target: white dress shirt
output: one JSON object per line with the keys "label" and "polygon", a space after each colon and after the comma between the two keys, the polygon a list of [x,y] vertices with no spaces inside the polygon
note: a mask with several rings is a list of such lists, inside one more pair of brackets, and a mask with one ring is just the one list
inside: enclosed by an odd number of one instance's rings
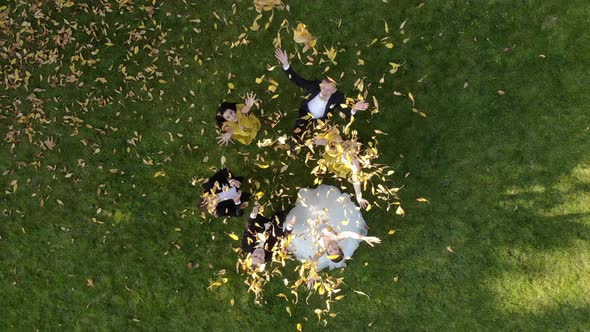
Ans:
{"label": "white dress shirt", "polygon": [[[217,196],[221,202],[226,200],[233,199],[237,194],[237,189],[234,187],[230,187],[224,186],[221,192],[217,194]],[[241,202],[236,203],[236,205],[242,204],[241,203]]]}
{"label": "white dress shirt", "polygon": [[320,91],[313,99],[309,101],[307,105],[309,110],[313,117],[314,118],[321,118],[324,116],[324,112],[327,105],[327,100],[322,100],[321,98],[322,94]]}

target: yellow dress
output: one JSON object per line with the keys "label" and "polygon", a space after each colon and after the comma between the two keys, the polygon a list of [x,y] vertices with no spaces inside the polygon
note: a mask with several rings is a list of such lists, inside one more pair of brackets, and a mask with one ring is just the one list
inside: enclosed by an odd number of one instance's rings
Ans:
{"label": "yellow dress", "polygon": [[349,141],[343,141],[338,130],[335,128],[317,137],[326,140],[325,150],[322,155],[322,158],[318,160],[317,172],[321,174],[330,173],[341,179],[345,179],[353,183],[366,180],[366,175],[361,169],[355,176],[353,173],[353,160],[357,154],[352,151],[357,151],[358,147],[358,143]]}
{"label": "yellow dress", "polygon": [[243,144],[248,145],[253,141],[257,134],[261,126],[260,122],[255,115],[249,113],[245,114],[241,112],[241,111],[245,105],[243,104],[238,104],[236,113],[237,117],[237,122],[231,122],[227,121],[223,123],[223,127],[230,127],[233,131],[232,138]]}
{"label": "yellow dress", "polygon": [[327,148],[323,155],[323,162],[328,172],[333,174],[337,177],[344,179],[351,177],[352,173],[351,163],[343,161],[344,155],[337,151],[332,151]]}
{"label": "yellow dress", "polygon": [[334,129],[324,134],[317,137],[326,140],[325,149],[321,159],[318,161],[320,170],[327,173],[333,173],[337,178],[347,179],[352,176],[352,162],[346,158],[342,144],[342,140],[337,129]]}

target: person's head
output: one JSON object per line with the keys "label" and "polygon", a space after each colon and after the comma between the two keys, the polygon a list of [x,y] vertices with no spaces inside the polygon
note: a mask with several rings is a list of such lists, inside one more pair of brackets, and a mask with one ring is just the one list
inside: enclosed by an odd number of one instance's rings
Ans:
{"label": "person's head", "polygon": [[220,129],[224,122],[237,122],[236,104],[235,103],[223,102],[219,107],[216,114],[216,121]]}
{"label": "person's head", "polygon": [[321,94],[325,97],[329,97],[334,93],[337,91],[336,83],[327,78],[324,78],[320,84],[319,87],[320,85]]}
{"label": "person's head", "polygon": [[263,248],[259,247],[258,247],[250,254],[251,266],[254,269],[258,269],[261,265],[265,263],[265,252]]}
{"label": "person's head", "polygon": [[344,258],[344,254],[339,245],[337,241],[329,241],[326,246],[326,253],[328,257],[332,262],[336,263],[340,262]]}

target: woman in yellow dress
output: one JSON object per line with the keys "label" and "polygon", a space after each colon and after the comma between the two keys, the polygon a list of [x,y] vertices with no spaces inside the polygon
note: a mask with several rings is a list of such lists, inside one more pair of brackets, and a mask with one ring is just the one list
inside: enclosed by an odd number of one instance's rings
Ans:
{"label": "woman in yellow dress", "polygon": [[252,107],[256,103],[255,94],[252,92],[246,94],[245,104],[240,104],[224,102],[220,105],[216,114],[216,120],[219,127],[223,133],[217,137],[219,145],[226,145],[234,139],[243,144],[248,145],[254,140],[261,126],[260,122],[256,116],[249,113]]}
{"label": "woman in yellow dress", "polygon": [[376,156],[371,149],[367,149],[365,153],[361,153],[362,144],[355,139],[345,140],[340,136],[340,132],[336,127],[332,127],[323,134],[319,135],[314,138],[314,142],[316,146],[324,146],[325,148],[321,159],[318,160],[318,165],[311,173],[318,174],[333,173],[336,177],[345,179],[352,183],[355,191],[356,200],[361,208],[365,208],[370,203],[362,197],[361,184],[368,180],[370,176],[362,171],[362,165],[370,164],[370,160]]}

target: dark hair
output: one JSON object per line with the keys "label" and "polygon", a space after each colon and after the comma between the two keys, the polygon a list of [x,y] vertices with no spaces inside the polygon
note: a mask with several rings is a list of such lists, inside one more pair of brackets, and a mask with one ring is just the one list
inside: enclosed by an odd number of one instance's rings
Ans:
{"label": "dark hair", "polygon": [[344,254],[341,248],[337,249],[339,250],[337,255],[328,255],[329,258],[332,262],[337,263],[338,263],[343,260],[344,256]]}
{"label": "dark hair", "polygon": [[219,128],[222,128],[223,123],[226,121],[223,116],[223,114],[225,110],[230,109],[236,111],[237,111],[237,103],[223,102],[219,107],[216,113],[216,121]]}

